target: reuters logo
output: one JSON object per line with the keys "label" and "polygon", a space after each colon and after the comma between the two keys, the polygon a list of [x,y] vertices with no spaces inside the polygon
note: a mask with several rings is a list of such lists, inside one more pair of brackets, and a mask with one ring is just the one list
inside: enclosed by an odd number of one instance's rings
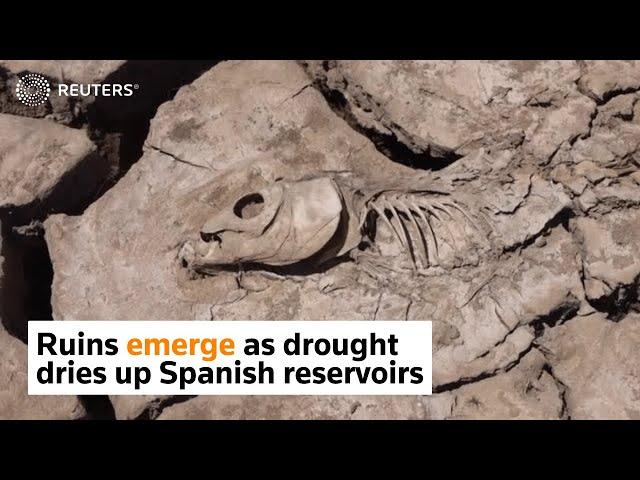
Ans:
{"label": "reuters logo", "polygon": [[25,105],[33,107],[43,105],[49,97],[51,91],[49,82],[43,76],[36,74],[26,74],[19,79],[16,86],[16,96]]}
{"label": "reuters logo", "polygon": [[132,97],[136,91],[140,89],[140,85],[136,83],[119,84],[103,83],[80,84],[78,83],[57,83],[54,79],[55,89],[54,93],[51,93],[52,88],[50,82],[42,75],[35,73],[29,73],[20,77],[17,82],[15,91],[17,99],[25,105],[32,107],[37,107],[45,104],[51,95],[62,97],[84,98],[91,97]]}

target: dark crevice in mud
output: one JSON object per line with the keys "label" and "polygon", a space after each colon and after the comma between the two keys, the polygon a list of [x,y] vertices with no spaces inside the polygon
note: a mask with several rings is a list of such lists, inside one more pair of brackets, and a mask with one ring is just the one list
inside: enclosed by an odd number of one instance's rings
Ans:
{"label": "dark crevice in mud", "polygon": [[614,118],[618,118],[626,122],[632,122],[634,118],[634,114],[632,110],[630,113],[617,113],[613,115]]}
{"label": "dark crevice in mud", "polygon": [[507,365],[503,367],[481,373],[475,376],[469,377],[464,377],[459,380],[436,386],[432,389],[434,394],[439,393],[456,390],[466,385],[478,382],[485,379],[493,377],[499,374],[507,372],[517,366],[520,362],[535,346],[535,339],[530,345],[519,353],[516,359],[515,359]]}
{"label": "dark crevice in mud", "polygon": [[[415,169],[428,170],[440,170],[450,165],[463,156],[454,152],[430,146],[423,148],[411,147],[398,137],[396,130],[402,130],[397,124],[394,128],[387,128],[387,132],[383,132],[371,127],[364,126],[358,120],[352,109],[351,105],[342,91],[331,87],[323,79],[316,77],[308,71],[303,63],[303,67],[312,79],[312,84],[324,97],[330,108],[352,128],[369,139],[380,152],[388,158],[393,161]],[[370,111],[365,106],[364,111]],[[344,89],[348,88],[347,84]]]}
{"label": "dark crevice in mud", "polygon": [[580,134],[575,136],[568,141],[570,147],[573,148],[576,143],[579,139],[581,140],[585,140],[589,139],[592,135],[594,127],[594,123],[598,117],[600,111],[597,105],[593,110],[590,115],[589,122],[587,127],[587,131],[581,135]]}
{"label": "dark crevice in mud", "polygon": [[571,294],[564,303],[552,311],[545,315],[539,316],[530,323],[534,330],[534,334],[536,338],[540,337],[544,332],[546,328],[552,328],[558,325],[560,325],[573,318],[576,317],[580,307],[580,300]]}
{"label": "dark crevice in mud", "polygon": [[8,234],[12,229],[5,223],[1,223],[2,230],[0,233],[0,256],[3,260],[1,267],[0,279],[3,280],[0,286],[0,320],[2,320],[2,326],[12,335],[26,342],[26,325],[27,319],[24,312],[24,298],[25,294],[24,277],[22,258],[22,254]]}
{"label": "dark crevice in mud", "polygon": [[640,88],[634,87],[618,88],[614,88],[603,93],[601,97],[596,93],[590,90],[586,86],[581,83],[582,78],[587,69],[586,65],[581,65],[580,68],[583,73],[574,81],[574,83],[578,92],[583,95],[594,101],[598,107],[602,106],[609,102],[612,99],[618,96],[633,93],[640,91]]}
{"label": "dark crevice in mud", "polygon": [[23,242],[24,247],[23,254],[23,269],[27,287],[25,302],[25,312],[28,319],[35,320],[53,320],[50,298],[51,298],[51,291],[50,286],[53,279],[53,269],[47,246],[42,236],[34,240]]}
{"label": "dark crevice in mud", "polygon": [[619,88],[608,91],[603,94],[602,99],[594,98],[598,106],[605,104],[615,97],[623,95],[635,93],[640,91],[640,88],[634,87],[629,87],[625,88]]}
{"label": "dark crevice in mud", "polygon": [[433,387],[433,394],[440,393],[456,390],[466,385],[478,382],[485,379],[490,378],[502,373],[505,373],[516,367],[520,362],[532,349],[536,347],[534,339],[528,347],[521,351],[515,359],[506,366],[487,371],[471,377],[464,377],[458,380]]}
{"label": "dark crevice in mud", "polygon": [[440,170],[450,165],[463,156],[452,152],[441,152],[438,156],[434,156],[431,150],[420,152],[415,152],[399,140],[395,134],[386,134],[378,132],[372,129],[364,129],[363,133],[373,142],[377,149],[387,157],[396,162],[415,169],[430,170]]}
{"label": "dark crevice in mud", "polygon": [[524,249],[535,243],[538,238],[545,235],[555,228],[560,226],[569,232],[569,221],[577,215],[572,208],[566,207],[561,210],[544,225],[537,233],[532,235],[522,242],[504,247],[503,251],[506,253],[513,252]]}
{"label": "dark crevice in mud", "polygon": [[568,388],[560,379],[558,379],[553,370],[553,367],[548,362],[542,367],[542,371],[547,373],[554,381],[559,392],[559,396],[561,403],[561,409],[559,415],[560,419],[567,420],[572,420],[568,410],[568,405],[566,395]]}
{"label": "dark crevice in mud", "polygon": [[591,306],[599,311],[607,314],[607,318],[612,321],[617,322],[621,320],[633,309],[638,305],[640,285],[640,276],[638,276],[633,283],[626,285],[619,285],[613,290],[611,294],[595,299],[588,299]]}
{"label": "dark crevice in mud", "polygon": [[2,273],[4,280],[1,295],[2,312],[0,312],[4,326],[11,335],[27,343],[27,320],[52,320],[51,295],[51,283],[53,279],[53,269],[47,246],[43,236],[39,235],[18,235],[11,224],[2,219],[2,250],[1,254],[5,259]]}
{"label": "dark crevice in mud", "polygon": [[547,108],[555,107],[555,106],[554,102],[553,102],[549,100],[545,101],[532,101],[525,104],[526,106],[530,107],[546,109]]}
{"label": "dark crevice in mud", "polygon": [[181,396],[174,396],[157,399],[146,406],[142,413],[135,418],[135,420],[154,420],[160,416],[164,409],[176,404],[182,403],[197,397],[197,395],[185,395]]}
{"label": "dark crevice in mud", "polygon": [[86,413],[80,420],[114,420],[116,419],[114,407],[108,396],[104,395],[87,395],[78,397],[81,403],[85,409]]}
{"label": "dark crevice in mud", "polygon": [[464,377],[456,381],[434,386],[432,390],[433,394],[437,394],[451,391],[456,390],[466,385],[478,382],[485,379],[493,377],[497,374],[502,372],[502,370],[497,370],[495,371],[483,372],[477,376],[469,377]]}
{"label": "dark crevice in mud", "polygon": [[482,353],[476,356],[473,360],[484,358],[488,356],[498,347],[504,344],[508,340],[518,327],[518,325],[508,331],[503,338],[502,338],[495,343],[488,349]]}

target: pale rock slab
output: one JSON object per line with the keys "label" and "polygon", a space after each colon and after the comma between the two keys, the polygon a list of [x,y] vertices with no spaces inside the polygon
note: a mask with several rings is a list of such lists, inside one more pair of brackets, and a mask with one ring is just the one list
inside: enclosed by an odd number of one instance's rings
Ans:
{"label": "pale rock slab", "polygon": [[580,137],[588,135],[591,120],[596,111],[596,103],[582,95],[576,94],[575,96],[565,99],[563,104],[543,116],[533,129],[524,146],[524,151],[542,162],[548,161],[551,157],[564,142],[571,142]]}
{"label": "pale rock slab", "polygon": [[511,249],[528,241],[541,232],[564,210],[568,209],[572,205],[571,200],[563,190],[562,186],[545,180],[538,175],[528,172],[516,172],[511,183],[502,184],[497,188],[494,196],[487,195],[492,208],[494,216],[492,218],[495,228],[492,233],[498,243],[505,249]]}
{"label": "pale rock slab", "polygon": [[627,91],[640,90],[640,61],[630,60],[617,61],[609,60],[594,60],[585,62],[584,73],[580,76],[579,85],[581,90],[601,103],[613,94]]}
{"label": "pale rock slab", "polygon": [[637,176],[640,157],[640,125],[636,121],[634,110],[640,98],[636,93],[615,96],[599,107],[588,134],[577,139],[570,148],[564,146],[556,152],[551,163],[550,178],[564,186],[568,194],[577,200],[576,205],[584,212],[591,215],[595,210],[604,214],[612,209],[640,204],[640,193],[637,188],[637,184],[633,179]]}
{"label": "pale rock slab", "polygon": [[46,212],[53,206],[59,209],[68,204],[73,204],[75,199],[89,195],[109,171],[109,166],[97,155],[95,146],[88,137],[85,131],[66,127],[51,121],[0,114],[0,129],[3,133],[3,137],[0,141],[0,209],[15,207],[33,207],[32,216]]}
{"label": "pale rock slab", "polygon": [[548,331],[542,339],[541,344],[558,380],[567,387],[565,395],[568,412],[572,419],[640,419],[640,352],[638,348],[640,341],[640,315],[631,313],[617,323],[607,320],[604,314],[597,313],[584,317],[579,317]]}
{"label": "pale rock slab", "polygon": [[609,296],[620,288],[629,286],[636,282],[640,273],[640,211],[630,209],[611,212],[598,219],[584,217],[575,219],[575,232],[582,244],[582,259],[584,271],[584,282],[587,299],[596,300]]}

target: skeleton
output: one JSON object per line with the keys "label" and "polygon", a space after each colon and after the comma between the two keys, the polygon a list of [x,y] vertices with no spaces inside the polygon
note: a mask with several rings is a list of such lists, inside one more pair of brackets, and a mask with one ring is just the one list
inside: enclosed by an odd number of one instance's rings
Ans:
{"label": "skeleton", "polygon": [[[228,267],[254,265],[273,267],[288,267],[301,264],[318,267],[333,259],[349,256],[366,267],[369,274],[376,270],[370,260],[372,253],[381,253],[376,246],[376,233],[382,221],[406,254],[414,271],[419,272],[446,264],[442,256],[462,258],[472,249],[487,243],[489,228],[482,206],[465,202],[462,195],[434,186],[434,179],[427,176],[407,181],[397,181],[395,185],[375,185],[346,174],[325,174],[319,177],[276,182],[258,191],[248,193],[222,209],[201,227],[199,241],[185,243],[180,254],[184,265],[199,273],[214,274]],[[431,186],[427,188],[415,186],[423,183]]]}

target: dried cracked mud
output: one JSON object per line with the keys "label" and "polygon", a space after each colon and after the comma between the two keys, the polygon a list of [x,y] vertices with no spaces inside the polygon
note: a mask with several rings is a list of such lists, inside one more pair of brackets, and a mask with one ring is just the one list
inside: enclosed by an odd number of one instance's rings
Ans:
{"label": "dried cracked mud", "polygon": [[[0,418],[231,419],[253,418],[418,419],[640,419],[640,61],[254,61],[159,62],[95,61],[0,61],[0,410]],[[26,394],[26,320],[234,320],[342,319],[433,320],[433,396],[347,397],[31,397]],[[234,243],[218,234],[239,198],[283,184],[299,197],[278,199],[283,205],[317,196],[344,221],[322,224],[292,215],[275,219],[292,225],[304,247],[287,238],[279,240],[288,248],[268,249],[277,237],[214,258],[208,245]],[[51,81],[139,83],[141,94],[127,99],[93,97],[26,108],[13,95],[18,73],[39,72]],[[242,276],[229,258],[243,259]],[[337,195],[348,200],[341,206],[330,201]]]}

